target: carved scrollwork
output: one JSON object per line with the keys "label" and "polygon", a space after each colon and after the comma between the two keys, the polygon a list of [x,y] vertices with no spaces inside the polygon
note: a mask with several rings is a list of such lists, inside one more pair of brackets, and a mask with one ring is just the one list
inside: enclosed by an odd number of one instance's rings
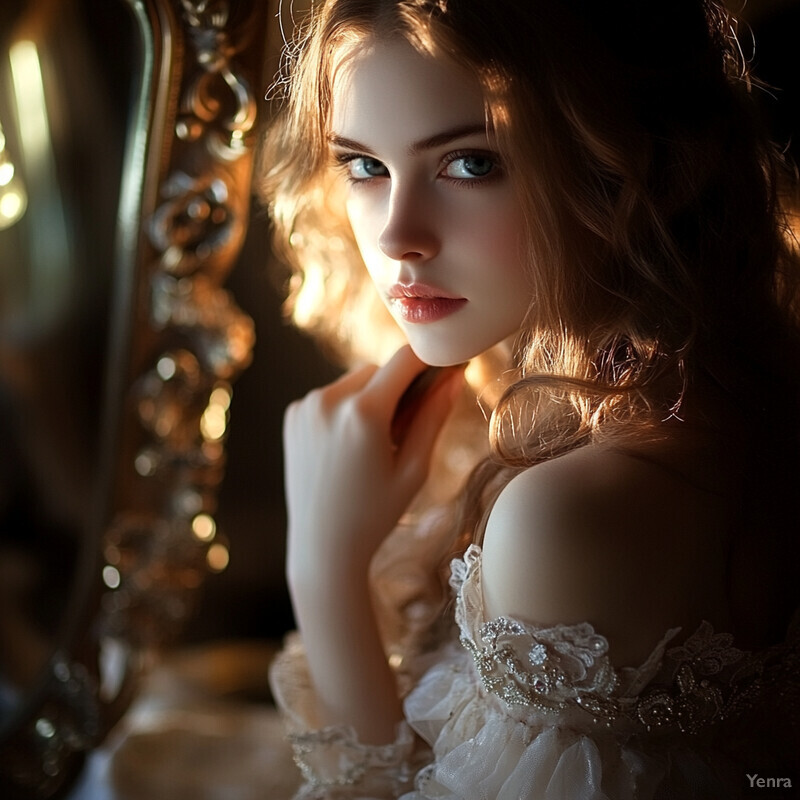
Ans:
{"label": "carved scrollwork", "polygon": [[222,285],[240,250],[247,227],[257,102],[250,87],[261,81],[269,3],[258,0],[126,0],[143,41],[141,89],[130,131],[122,202],[110,355],[103,474],[100,482],[95,553],[82,567],[95,586],[67,644],[56,652],[47,669],[48,676],[11,741],[0,742],[0,787],[4,797],[47,798],[65,791],[87,752],[100,742],[131,700],[136,675],[153,650],[175,636],[193,609],[196,593],[208,572],[225,568],[229,542],[216,527],[216,493],[225,469],[225,446],[234,379],[249,363],[254,342],[254,325]]}
{"label": "carved scrollwork", "polygon": [[111,522],[104,547],[107,593],[101,625],[104,632],[144,647],[161,644],[175,633],[192,609],[192,596],[207,568],[221,569],[228,550],[215,529],[216,491],[224,470],[224,448],[233,379],[250,361],[254,337],[253,324],[221,285],[243,240],[249,206],[249,183],[256,103],[238,59],[238,49],[225,28],[230,18],[228,2],[180,0],[181,23],[192,59],[185,65],[173,124],[174,146],[158,190],[157,204],[145,223],[150,253],[143,274],[149,285],[147,321],[152,337],[141,353],[142,373],[133,380],[129,398],[140,430],[131,437],[133,452],[127,477],[129,496]]}
{"label": "carved scrollwork", "polygon": [[248,136],[252,130],[256,120],[256,102],[245,77],[232,66],[235,52],[225,28],[229,18],[230,6],[223,0],[181,0],[185,19],[197,56],[197,62],[203,69],[188,86],[182,106],[183,115],[176,128],[177,136],[188,141],[198,137],[199,131],[211,125],[216,129],[216,134],[208,138],[207,144],[217,157],[229,160],[236,160],[247,151]]}

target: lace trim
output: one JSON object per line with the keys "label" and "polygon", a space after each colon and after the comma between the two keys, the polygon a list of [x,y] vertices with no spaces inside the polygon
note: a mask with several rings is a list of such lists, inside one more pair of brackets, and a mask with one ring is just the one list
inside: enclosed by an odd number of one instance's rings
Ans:
{"label": "lace trim", "polygon": [[576,707],[609,726],[622,719],[648,731],[679,730],[684,733],[697,733],[720,721],[734,718],[753,705],[767,686],[777,683],[778,673],[797,684],[787,671],[800,660],[800,637],[794,633],[785,644],[754,655],[733,646],[731,634],[717,633],[707,621],[682,645],[665,650],[668,643],[681,629],[670,629],[641,668],[615,670],[608,657],[608,642],[587,623],[540,628],[504,616],[484,623],[480,577],[481,548],[473,544],[461,559],[453,560],[450,582],[457,594],[456,616],[461,632],[461,643],[471,654],[484,690],[501,698],[507,704],[550,714]]}
{"label": "lace trim", "polygon": [[401,722],[396,741],[392,745],[374,746],[362,744],[351,727],[337,726],[309,732],[290,734],[288,738],[294,751],[294,759],[308,785],[313,789],[351,787],[361,783],[370,775],[377,776],[399,786],[409,785],[414,773],[408,762],[414,748],[414,737],[408,725]]}
{"label": "lace trim", "polygon": [[409,725],[403,721],[398,725],[396,740],[392,744],[377,746],[362,744],[351,726],[319,727],[316,715],[318,703],[309,672],[304,647],[298,634],[291,634],[270,667],[270,682],[276,703],[282,714],[287,730],[287,738],[292,747],[294,759],[305,781],[295,798],[300,800],[397,796],[412,786],[413,777],[421,765],[429,760],[429,754],[418,743]]}
{"label": "lace trim", "polygon": [[[601,703],[603,699],[612,695],[618,684],[618,679],[605,656],[608,646],[604,638],[595,634],[590,625],[561,626],[533,633],[517,621],[502,617],[481,625],[480,631],[483,647],[479,646],[469,638],[462,636],[461,642],[471,653],[485,690],[496,694],[510,705],[530,706],[541,711],[563,710],[570,701]],[[520,657],[520,651],[525,651],[525,658]]]}

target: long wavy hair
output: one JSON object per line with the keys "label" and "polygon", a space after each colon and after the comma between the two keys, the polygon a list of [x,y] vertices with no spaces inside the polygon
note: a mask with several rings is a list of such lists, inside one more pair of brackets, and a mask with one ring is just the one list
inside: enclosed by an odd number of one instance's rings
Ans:
{"label": "long wavy hair", "polygon": [[491,455],[476,468],[464,497],[463,530],[473,529],[500,485],[514,472],[604,437],[639,435],[675,415],[698,384],[710,385],[771,435],[779,431],[797,456],[798,347],[797,342],[797,254],[779,192],[784,165],[759,123],[751,80],[735,36],[736,22],[723,7],[709,0],[676,0],[658,4],[618,0],[331,0],[316,4],[286,51],[283,75],[275,86],[283,101],[263,147],[261,190],[272,212],[277,250],[293,268],[289,306],[297,324],[315,333],[345,360],[386,356],[374,350],[375,341],[399,342],[397,331],[370,283],[345,216],[343,200],[331,176],[327,137],[335,62],[342,52],[374,38],[402,37],[422,53],[451,59],[477,78],[484,90],[487,117],[525,216],[532,294],[525,330],[521,331],[510,384],[494,407],[490,427]]}

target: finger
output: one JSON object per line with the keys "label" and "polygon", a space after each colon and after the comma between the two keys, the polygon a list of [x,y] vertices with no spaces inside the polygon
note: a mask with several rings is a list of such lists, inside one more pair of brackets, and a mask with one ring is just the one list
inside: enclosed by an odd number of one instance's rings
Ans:
{"label": "finger", "polygon": [[365,364],[351,369],[330,384],[323,388],[326,400],[335,403],[344,398],[360,391],[367,385],[373,376],[379,369],[377,365],[371,364]]}
{"label": "finger", "polygon": [[426,364],[419,359],[408,345],[399,348],[385,365],[375,372],[365,387],[365,396],[372,400],[377,407],[385,410],[387,418],[391,418],[402,395],[414,379],[418,375],[426,369]]}

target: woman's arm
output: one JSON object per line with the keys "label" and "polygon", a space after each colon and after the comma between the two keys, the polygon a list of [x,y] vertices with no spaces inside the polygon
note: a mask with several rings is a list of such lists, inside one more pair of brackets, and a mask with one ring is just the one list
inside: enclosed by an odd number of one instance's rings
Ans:
{"label": "woman's arm", "polygon": [[372,608],[367,577],[369,564],[380,543],[393,529],[426,478],[431,452],[462,380],[459,372],[444,374],[422,401],[399,444],[392,443],[391,427],[395,409],[404,391],[424,366],[405,346],[382,368],[370,366],[354,370],[327,387],[315,391],[288,408],[284,426],[287,507],[289,519],[287,573],[296,619],[305,644],[312,679],[320,702],[319,725],[352,724],[363,743],[382,744],[393,741],[402,715],[394,678],[386,660]]}

